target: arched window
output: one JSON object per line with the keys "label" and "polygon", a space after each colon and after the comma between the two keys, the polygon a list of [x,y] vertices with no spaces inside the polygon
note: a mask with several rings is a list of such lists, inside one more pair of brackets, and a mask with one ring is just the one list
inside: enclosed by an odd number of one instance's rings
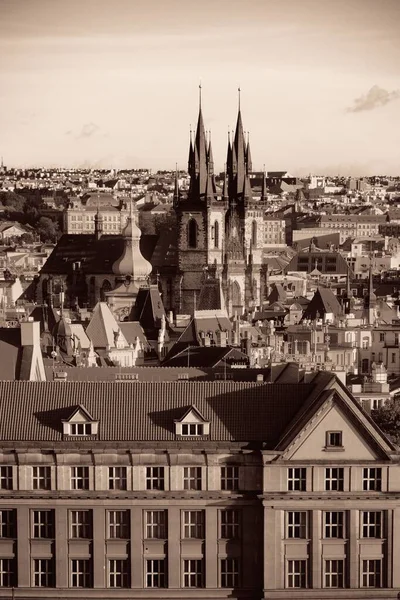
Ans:
{"label": "arched window", "polygon": [[252,223],[252,236],[251,238],[252,240],[252,244],[255,248],[257,245],[257,223],[258,222],[254,221]]}
{"label": "arched window", "polygon": [[106,301],[106,293],[111,291],[112,287],[110,282],[106,279],[103,282],[100,292],[100,299],[102,302]]}
{"label": "arched window", "polygon": [[214,226],[214,248],[218,249],[219,247],[219,224],[216,220]]}
{"label": "arched window", "polygon": [[188,223],[188,246],[191,248],[197,248],[197,241],[198,229],[196,221],[194,219],[190,219]]}

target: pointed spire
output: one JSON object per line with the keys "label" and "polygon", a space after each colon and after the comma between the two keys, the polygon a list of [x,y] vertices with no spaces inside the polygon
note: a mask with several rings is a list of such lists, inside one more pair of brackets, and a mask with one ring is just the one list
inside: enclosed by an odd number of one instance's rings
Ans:
{"label": "pointed spire", "polygon": [[195,196],[194,200],[199,200],[204,197],[207,180],[207,149],[206,138],[203,119],[201,105],[201,84],[199,87],[199,111],[198,120],[194,145],[194,175],[196,178],[196,185],[192,186],[192,192]]}
{"label": "pointed spire", "polygon": [[228,128],[228,139],[227,156],[225,168],[225,172],[229,174],[231,174],[232,170],[232,149],[230,132],[230,128]]}
{"label": "pointed spire", "polygon": [[261,201],[264,202],[267,200],[267,186],[266,177],[265,164],[263,167],[263,177],[262,184],[261,197]]}
{"label": "pointed spire", "polygon": [[228,199],[228,184],[227,169],[227,165],[225,165],[224,176],[223,188],[222,195],[222,199],[225,201],[229,200]]}
{"label": "pointed spire", "polygon": [[243,128],[241,114],[239,105],[234,141],[233,144],[233,149],[235,153],[236,165],[236,183],[235,188],[236,194],[241,194],[243,190],[244,184],[244,179],[246,172],[246,147]]}
{"label": "pointed spire", "polygon": [[252,191],[251,186],[250,179],[248,175],[245,175],[244,181],[243,192],[243,198],[247,201],[251,200],[252,198]]}
{"label": "pointed spire", "polygon": [[188,168],[188,172],[191,177],[194,171],[194,148],[193,150],[192,128],[190,124],[190,143],[189,147]]}
{"label": "pointed spire", "polygon": [[214,188],[211,171],[209,166],[207,176],[207,181],[205,194],[206,200],[208,204],[212,202],[215,198],[214,193]]}
{"label": "pointed spire", "polygon": [[211,175],[214,173],[214,164],[212,148],[211,141],[211,131],[209,131],[209,139],[207,156],[208,158],[208,169]]}
{"label": "pointed spire", "polygon": [[247,132],[247,137],[246,156],[246,166],[247,174],[249,174],[252,170],[252,161],[250,148],[249,139],[249,132]]}
{"label": "pointed spire", "polygon": [[174,194],[173,201],[176,206],[179,202],[179,195],[180,197],[179,186],[178,167],[177,162],[176,164],[175,177],[174,190]]}
{"label": "pointed spire", "polygon": [[238,90],[238,111],[240,114],[241,106],[241,89],[239,85]]}

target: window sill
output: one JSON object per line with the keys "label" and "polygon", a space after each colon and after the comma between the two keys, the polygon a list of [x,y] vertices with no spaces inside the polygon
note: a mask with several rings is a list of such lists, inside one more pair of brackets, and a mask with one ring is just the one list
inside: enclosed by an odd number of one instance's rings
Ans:
{"label": "window sill", "polygon": [[323,446],[323,451],[332,452],[341,452],[345,451],[345,448],[342,446],[338,447],[334,446],[325,446],[324,448]]}

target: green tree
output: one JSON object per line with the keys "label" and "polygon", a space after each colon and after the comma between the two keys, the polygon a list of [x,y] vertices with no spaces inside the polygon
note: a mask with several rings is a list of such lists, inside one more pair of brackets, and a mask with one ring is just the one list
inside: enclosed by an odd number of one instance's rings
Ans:
{"label": "green tree", "polygon": [[377,425],[381,428],[383,432],[390,436],[393,441],[398,444],[400,443],[400,399],[396,397],[393,399],[389,400],[380,408],[371,411],[371,415]]}
{"label": "green tree", "polygon": [[36,226],[36,230],[40,236],[41,240],[44,242],[56,242],[58,237],[59,232],[58,223],[54,221],[47,217],[40,217],[38,221]]}

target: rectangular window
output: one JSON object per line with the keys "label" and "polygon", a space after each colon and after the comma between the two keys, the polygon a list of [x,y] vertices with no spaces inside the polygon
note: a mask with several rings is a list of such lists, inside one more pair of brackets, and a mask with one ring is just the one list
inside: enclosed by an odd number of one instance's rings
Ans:
{"label": "rectangular window", "polygon": [[329,588],[344,588],[344,560],[334,560],[325,560],[324,587]]}
{"label": "rectangular window", "polygon": [[184,490],[201,490],[202,468],[200,467],[184,467],[184,474],[183,476]]}
{"label": "rectangular window", "polygon": [[361,511],[361,530],[362,538],[382,538],[382,511]]}
{"label": "rectangular window", "polygon": [[183,561],[183,587],[188,588],[200,588],[204,587],[204,575],[203,560],[199,559],[191,559]]}
{"label": "rectangular window", "polygon": [[89,467],[85,466],[78,466],[76,467],[71,467],[71,490],[89,490]]}
{"label": "rectangular window", "polygon": [[363,491],[381,491],[382,487],[382,468],[363,468]]}
{"label": "rectangular window", "polygon": [[90,559],[71,559],[71,587],[76,588],[88,588],[92,587],[92,574],[91,563]]}
{"label": "rectangular window", "polygon": [[307,588],[307,560],[287,560],[287,588]]}
{"label": "rectangular window", "polygon": [[301,467],[299,468],[288,468],[288,491],[306,491],[306,468]]}
{"label": "rectangular window", "polygon": [[92,424],[90,423],[71,423],[70,426],[70,435],[75,436],[80,436],[91,435],[92,433]]}
{"label": "rectangular window", "polygon": [[33,583],[34,587],[55,587],[55,583],[54,564],[52,559],[33,559]]}
{"label": "rectangular window", "polygon": [[166,582],[166,559],[153,559],[149,560],[146,560],[146,587],[151,588],[163,588],[167,587]]}
{"label": "rectangular window", "polygon": [[183,538],[188,539],[204,539],[205,530],[204,525],[204,510],[190,510],[188,511],[182,511],[183,517]]}
{"label": "rectangular window", "polygon": [[381,342],[385,342],[385,334],[384,332],[380,332],[379,335],[379,341]]}
{"label": "rectangular window", "polygon": [[8,587],[6,588],[15,587],[17,578],[16,575],[16,563],[15,559],[5,558],[0,558],[0,587]]}
{"label": "rectangular window", "polygon": [[220,539],[236,539],[240,537],[240,514],[239,510],[235,509],[224,509],[220,511]]}
{"label": "rectangular window", "polygon": [[146,467],[146,490],[165,490],[165,483],[164,466],[158,467]]}
{"label": "rectangular window", "polygon": [[184,436],[202,436],[204,432],[204,425],[199,423],[193,423],[191,424],[182,424],[181,429],[181,435]]}
{"label": "rectangular window", "polygon": [[286,526],[287,538],[292,539],[305,539],[307,536],[307,511],[286,511],[286,520],[287,518]]}
{"label": "rectangular window", "polygon": [[221,490],[228,490],[232,491],[239,490],[239,466],[221,466]]}
{"label": "rectangular window", "polygon": [[54,526],[54,510],[33,510],[31,514],[32,514],[32,537],[35,539],[54,539],[55,535]]}
{"label": "rectangular window", "polygon": [[325,491],[344,491],[344,468],[325,468]]}
{"label": "rectangular window", "polygon": [[330,539],[342,539],[344,536],[344,513],[339,511],[328,511],[324,513],[324,537]]}
{"label": "rectangular window", "polygon": [[145,534],[146,539],[167,539],[167,510],[156,510],[154,511],[146,511],[146,515],[145,526],[146,527]]}
{"label": "rectangular window", "polygon": [[396,361],[396,354],[394,353],[392,353],[391,358],[392,356],[391,361],[393,363],[397,362]]}
{"label": "rectangular window", "polygon": [[16,509],[2,509],[0,512],[0,538],[14,539],[17,537],[16,522]]}
{"label": "rectangular window", "polygon": [[107,510],[107,539],[130,539],[130,527],[129,510]]}
{"label": "rectangular window", "polygon": [[341,447],[343,446],[342,441],[342,431],[327,431],[326,434],[326,446],[329,447]]}
{"label": "rectangular window", "polygon": [[130,571],[128,559],[112,559],[108,561],[108,588],[128,588],[130,584],[129,579],[129,575]]}
{"label": "rectangular window", "polygon": [[11,466],[0,466],[0,489],[3,490],[12,490],[13,488],[13,467]]}
{"label": "rectangular window", "polygon": [[367,560],[362,560],[362,587],[377,588],[382,587],[381,570],[381,560],[379,559]]}
{"label": "rectangular window", "polygon": [[92,510],[70,510],[70,535],[71,539],[92,539]]}
{"label": "rectangular window", "polygon": [[221,559],[220,564],[220,584],[221,588],[235,588],[239,587],[239,558],[227,558],[225,559]]}
{"label": "rectangular window", "polygon": [[108,467],[109,474],[108,472],[109,478],[109,490],[127,490],[127,468],[123,466],[119,467]]}
{"label": "rectangular window", "polygon": [[33,466],[32,469],[32,481],[34,490],[51,490],[51,466]]}

